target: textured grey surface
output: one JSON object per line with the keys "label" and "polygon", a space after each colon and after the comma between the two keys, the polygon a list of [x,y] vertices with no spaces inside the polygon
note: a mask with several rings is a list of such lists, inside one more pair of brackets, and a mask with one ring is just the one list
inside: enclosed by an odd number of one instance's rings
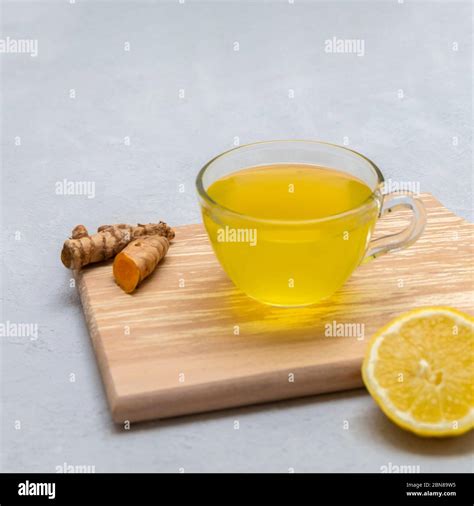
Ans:
{"label": "textured grey surface", "polygon": [[[54,471],[63,464],[95,466],[95,471],[289,471],[380,471],[382,465],[419,465],[421,471],[471,471],[472,434],[458,439],[437,441],[419,439],[392,426],[362,390],[164,421],[132,425],[128,432],[112,424],[75,287],[69,287],[70,274],[60,265],[58,252],[71,227],[80,221],[91,227],[102,223],[165,220],[175,225],[199,221],[193,185],[196,171],[212,156],[232,146],[237,136],[241,143],[274,138],[318,138],[338,143],[347,142],[377,162],[389,179],[416,182],[460,215],[471,219],[472,186],[471,163],[472,82],[470,2],[256,2],[78,2],[2,2],[2,37],[38,39],[38,56],[0,53],[2,105],[2,321],[39,323],[39,338],[1,337],[1,468],[5,471]],[[365,40],[365,55],[324,53],[324,41],[333,37]],[[96,197],[56,195],[55,183],[62,180],[95,182]]]}

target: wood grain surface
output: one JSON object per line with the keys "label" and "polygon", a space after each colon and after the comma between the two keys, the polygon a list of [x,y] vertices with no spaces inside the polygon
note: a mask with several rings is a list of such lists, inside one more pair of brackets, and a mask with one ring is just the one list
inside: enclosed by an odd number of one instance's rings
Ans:
{"label": "wood grain surface", "polygon": [[[362,385],[360,368],[365,348],[371,335],[392,318],[407,310],[426,305],[448,305],[473,313],[473,283],[473,225],[456,216],[428,194],[422,194],[422,199],[427,209],[427,226],[421,239],[407,250],[386,255],[358,268],[343,288],[329,299],[310,307],[285,309],[262,305],[250,299],[233,286],[215,258],[202,225],[176,227],[176,236],[166,258],[133,295],[126,295],[113,281],[111,262],[86,268],[77,275],[81,299],[114,421],[118,422],[161,418],[333,391],[356,388]],[[377,225],[377,235],[398,231],[407,224],[408,214],[401,212],[382,218]],[[326,325],[343,324],[359,324],[365,335],[326,336]]]}

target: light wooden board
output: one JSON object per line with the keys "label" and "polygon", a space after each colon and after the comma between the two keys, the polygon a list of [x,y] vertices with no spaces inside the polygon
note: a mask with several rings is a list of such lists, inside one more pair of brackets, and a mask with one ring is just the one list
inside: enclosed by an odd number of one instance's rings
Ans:
{"label": "light wooden board", "polygon": [[[201,224],[176,228],[176,236],[167,256],[152,276],[132,295],[124,294],[113,281],[111,263],[86,268],[78,276],[78,285],[91,337],[103,378],[112,415],[116,422],[161,418],[306,395],[361,387],[360,367],[367,342],[374,331],[402,312],[425,305],[449,305],[469,312],[473,310],[473,226],[446,209],[429,194],[421,196],[427,209],[428,221],[423,237],[407,250],[387,255],[358,268],[343,288],[330,299],[312,307],[290,309],[274,308],[260,304],[248,298],[232,285],[216,260]],[[325,337],[325,324],[340,323],[364,324],[365,337]],[[377,226],[377,234],[397,231],[407,223],[407,215],[396,213],[382,219]]]}

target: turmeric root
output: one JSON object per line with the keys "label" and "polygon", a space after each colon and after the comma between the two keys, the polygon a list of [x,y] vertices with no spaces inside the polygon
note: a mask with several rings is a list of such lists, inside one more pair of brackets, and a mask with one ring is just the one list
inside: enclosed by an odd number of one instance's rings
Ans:
{"label": "turmeric root", "polygon": [[78,225],[73,229],[71,238],[74,239],[79,239],[83,237],[87,237],[89,235],[87,230],[85,226],[83,225]]}
{"label": "turmeric root", "polygon": [[98,228],[97,234],[89,235],[86,228],[82,225],[76,226],[72,232],[71,238],[65,241],[61,254],[62,263],[68,268],[73,269],[78,269],[89,264],[109,259],[113,257],[132,241],[142,236],[151,235],[162,236],[170,240],[174,237],[174,232],[166,223],[161,222],[153,224],[139,224],[136,226],[124,224],[110,225],[104,225]]}
{"label": "turmeric root", "polygon": [[127,293],[132,293],[141,281],[152,273],[161,259],[166,255],[169,247],[169,242],[167,238],[159,235],[147,235],[131,242],[115,257],[113,265],[113,271],[114,277],[118,285]]}

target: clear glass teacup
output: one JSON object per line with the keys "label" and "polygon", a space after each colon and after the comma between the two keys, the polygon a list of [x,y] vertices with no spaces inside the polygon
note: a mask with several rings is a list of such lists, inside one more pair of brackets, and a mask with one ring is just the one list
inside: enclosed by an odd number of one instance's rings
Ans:
{"label": "clear glass teacup", "polygon": [[[241,146],[221,154],[209,161],[200,171],[196,182],[204,224],[216,255],[226,273],[236,286],[249,296],[263,303],[279,306],[300,306],[312,304],[330,296],[342,286],[357,266],[388,252],[406,248],[421,236],[426,220],[424,208],[420,200],[406,194],[382,194],[383,176],[378,167],[366,157],[345,147],[318,141],[300,141],[287,140],[262,142]],[[260,211],[259,202],[270,202],[269,195],[280,183],[275,181],[275,174],[291,174],[292,167],[296,179],[324,174],[331,181],[336,177],[350,182],[340,191],[331,186],[326,193],[318,187],[318,198],[329,206],[327,216],[318,206],[318,202],[312,203],[303,179],[299,189],[308,201],[304,205],[283,193],[274,208]],[[407,228],[395,234],[373,240],[371,236],[378,218],[401,207],[412,210],[412,219]],[[344,197],[348,203],[362,186],[366,188],[368,198],[341,212],[332,213],[332,201]],[[293,205],[287,202],[294,202],[301,208],[319,208],[316,216],[304,214],[303,218],[293,212]],[[211,196],[209,190],[222,182],[227,184],[221,198]],[[232,193],[240,198],[231,203],[226,193]],[[252,170],[252,180],[245,169]],[[243,173],[246,179],[235,178]],[[252,186],[252,181],[258,182],[259,186]]]}

